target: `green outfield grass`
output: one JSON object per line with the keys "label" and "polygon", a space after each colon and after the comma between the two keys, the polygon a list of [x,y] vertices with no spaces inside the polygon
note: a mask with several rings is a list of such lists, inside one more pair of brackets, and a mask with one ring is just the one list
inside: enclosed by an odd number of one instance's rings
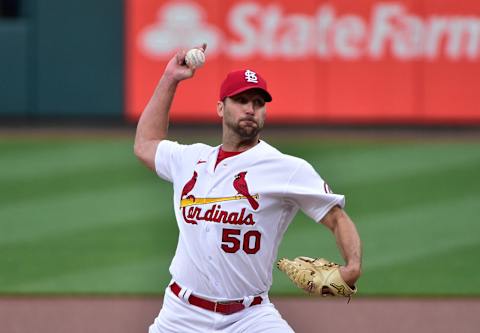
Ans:
{"label": "green outfield grass", "polygon": [[[132,154],[132,140],[123,138],[46,138],[26,139],[1,138],[0,144],[0,293],[161,293],[169,280],[168,266],[174,253],[178,234],[172,210],[170,185],[164,182],[139,164]],[[304,158],[313,164],[334,190],[347,196],[347,210],[357,225],[364,244],[364,274],[359,284],[361,295],[480,295],[478,256],[480,252],[480,143],[446,143],[395,142],[306,140],[300,141],[270,141],[283,151]],[[340,261],[334,241],[328,230],[300,214],[288,229],[278,255],[291,257],[299,255],[323,256]],[[275,269],[272,294],[302,295],[290,282]]]}

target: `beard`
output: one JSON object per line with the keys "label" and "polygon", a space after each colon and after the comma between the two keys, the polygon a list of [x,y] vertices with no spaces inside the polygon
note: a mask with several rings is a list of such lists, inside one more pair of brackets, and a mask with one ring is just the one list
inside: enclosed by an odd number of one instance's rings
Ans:
{"label": "beard", "polygon": [[263,124],[259,124],[258,122],[253,119],[249,118],[242,118],[236,123],[232,121],[226,121],[226,125],[243,140],[246,141],[251,140],[256,138],[263,128]]}

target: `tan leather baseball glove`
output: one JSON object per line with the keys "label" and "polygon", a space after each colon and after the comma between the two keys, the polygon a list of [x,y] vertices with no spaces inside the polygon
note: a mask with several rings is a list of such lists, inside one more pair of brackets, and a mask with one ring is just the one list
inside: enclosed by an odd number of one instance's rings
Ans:
{"label": "tan leather baseball glove", "polygon": [[357,292],[357,288],[349,286],[342,278],[339,271],[339,265],[322,258],[318,258],[314,259],[309,257],[300,256],[291,260],[284,258],[280,259],[277,263],[277,267],[282,271],[300,288],[311,294],[316,294],[324,296],[339,296],[350,297]]}

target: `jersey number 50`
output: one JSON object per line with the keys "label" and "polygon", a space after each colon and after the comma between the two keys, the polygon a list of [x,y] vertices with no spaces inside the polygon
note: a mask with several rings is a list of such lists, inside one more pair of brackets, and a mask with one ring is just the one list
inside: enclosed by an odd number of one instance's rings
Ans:
{"label": "jersey number 50", "polygon": [[241,234],[241,230],[237,229],[223,229],[222,236],[222,243],[221,247],[225,252],[230,253],[236,253],[241,247],[245,253],[250,254],[254,254],[258,252],[260,248],[261,233],[256,230],[252,230],[248,231],[244,234],[242,240]]}

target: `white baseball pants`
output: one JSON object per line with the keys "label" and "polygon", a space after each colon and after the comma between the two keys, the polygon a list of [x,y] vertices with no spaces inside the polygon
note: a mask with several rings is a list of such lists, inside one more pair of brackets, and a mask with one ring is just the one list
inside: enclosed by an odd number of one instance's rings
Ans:
{"label": "white baseball pants", "polygon": [[279,313],[268,299],[264,299],[262,304],[252,306],[238,312],[228,315],[213,312],[190,304],[179,298],[167,287],[165,294],[162,308],[158,316],[149,329],[149,333],[223,333],[294,333],[292,329]]}

